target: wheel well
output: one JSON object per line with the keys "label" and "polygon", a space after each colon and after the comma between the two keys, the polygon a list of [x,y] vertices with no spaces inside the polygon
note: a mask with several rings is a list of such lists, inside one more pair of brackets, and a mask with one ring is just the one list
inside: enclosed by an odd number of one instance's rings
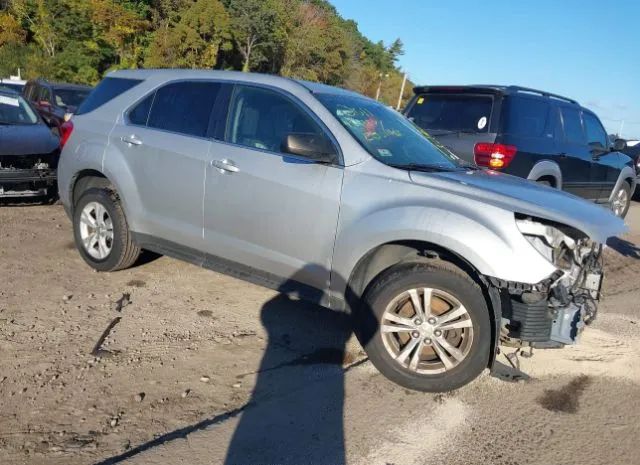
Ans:
{"label": "wheel well", "polygon": [[361,258],[352,272],[348,282],[348,292],[353,298],[360,299],[376,276],[390,267],[404,261],[419,260],[440,259],[454,264],[467,273],[470,277],[483,286],[481,275],[471,264],[455,253],[438,245],[419,241],[401,241],[381,245],[368,252],[365,256]]}
{"label": "wheel well", "polygon": [[553,176],[549,175],[545,175],[537,179],[536,182],[540,182],[542,181],[547,182],[549,183],[551,187],[556,188],[558,184],[557,179]]}
{"label": "wheel well", "polygon": [[491,327],[492,351],[489,367],[491,367],[495,358],[499,330],[497,324],[501,319],[503,302],[499,292],[489,284],[479,271],[463,258],[454,252],[435,244],[419,241],[401,241],[381,245],[370,251],[358,262],[351,275],[347,284],[345,299],[348,307],[353,313],[357,314],[362,297],[369,286],[378,275],[390,267],[404,261],[416,260],[425,261],[439,259],[453,264],[470,276],[480,287],[484,296],[492,323]]}
{"label": "wheel well", "polygon": [[112,185],[106,176],[98,171],[94,170],[85,170],[78,173],[73,182],[71,195],[72,209],[76,204],[83,192],[91,188],[101,188],[108,187]]}

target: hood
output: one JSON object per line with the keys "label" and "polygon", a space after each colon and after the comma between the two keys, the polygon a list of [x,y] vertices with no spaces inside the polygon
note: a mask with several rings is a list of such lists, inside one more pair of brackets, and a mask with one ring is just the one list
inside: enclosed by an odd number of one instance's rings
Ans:
{"label": "hood", "polygon": [[588,235],[593,240],[604,244],[609,237],[620,235],[628,230],[623,221],[606,208],[554,188],[539,185],[527,180],[497,172],[485,170],[433,173],[410,171],[410,178],[414,183],[446,191],[475,200],[480,200],[484,202],[507,210],[557,222],[573,227]]}
{"label": "hood", "polygon": [[50,128],[43,124],[37,124],[33,125],[0,125],[0,156],[7,155],[18,155],[47,154],[52,152],[59,147],[59,139],[52,133]]}

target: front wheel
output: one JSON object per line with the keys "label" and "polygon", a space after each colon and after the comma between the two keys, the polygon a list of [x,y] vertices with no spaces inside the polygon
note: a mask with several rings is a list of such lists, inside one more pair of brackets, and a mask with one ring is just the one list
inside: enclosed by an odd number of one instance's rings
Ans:
{"label": "front wheel", "polygon": [[140,248],[134,244],[120,201],[116,193],[108,189],[92,188],[83,193],[74,208],[73,220],[75,243],[82,257],[90,266],[99,271],[114,271],[124,269],[132,266],[140,255]]}
{"label": "front wheel", "polygon": [[483,293],[478,285],[464,272],[448,262],[433,259],[433,263],[415,262],[396,265],[377,277],[365,295],[363,304],[358,315],[358,335],[370,360],[383,375],[400,385],[410,389],[432,392],[442,392],[456,389],[472,381],[487,367],[491,352],[491,330],[489,314]]}
{"label": "front wheel", "polygon": [[627,182],[623,182],[619,188],[615,193],[613,197],[611,204],[611,208],[615,215],[621,218],[625,218],[627,214],[630,207],[631,197],[631,186]]}

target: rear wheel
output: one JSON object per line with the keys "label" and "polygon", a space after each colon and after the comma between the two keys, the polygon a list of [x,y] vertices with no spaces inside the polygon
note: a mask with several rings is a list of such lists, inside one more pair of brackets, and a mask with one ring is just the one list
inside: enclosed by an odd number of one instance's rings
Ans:
{"label": "rear wheel", "polygon": [[82,194],[74,208],[74,216],[73,223],[76,246],[84,260],[97,271],[115,271],[127,268],[133,265],[140,255],[140,248],[133,243],[126,219],[117,194],[108,189],[91,188]]}
{"label": "rear wheel", "polygon": [[616,191],[613,197],[611,204],[611,208],[615,215],[622,218],[625,218],[627,214],[630,207],[631,197],[631,187],[626,181],[621,184],[620,188]]}
{"label": "rear wheel", "polygon": [[448,391],[461,387],[474,379],[487,367],[491,350],[491,334],[489,314],[481,288],[464,272],[450,263],[436,260],[431,263],[415,262],[396,265],[376,278],[365,295],[363,305],[358,316],[358,335],[371,361],[381,373],[391,380],[407,388],[423,391],[436,392]]}

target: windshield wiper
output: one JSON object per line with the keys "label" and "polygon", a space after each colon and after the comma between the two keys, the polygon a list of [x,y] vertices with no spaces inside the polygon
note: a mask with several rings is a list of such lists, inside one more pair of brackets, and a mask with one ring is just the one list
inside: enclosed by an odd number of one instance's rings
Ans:
{"label": "windshield wiper", "polygon": [[434,137],[457,134],[455,135],[466,134],[477,134],[477,132],[472,130],[462,130],[464,129],[457,130],[435,129],[426,129],[427,133]]}
{"label": "windshield wiper", "polygon": [[407,164],[388,164],[388,166],[400,169],[427,172],[447,172],[458,171],[457,167],[432,164],[409,163]]}

